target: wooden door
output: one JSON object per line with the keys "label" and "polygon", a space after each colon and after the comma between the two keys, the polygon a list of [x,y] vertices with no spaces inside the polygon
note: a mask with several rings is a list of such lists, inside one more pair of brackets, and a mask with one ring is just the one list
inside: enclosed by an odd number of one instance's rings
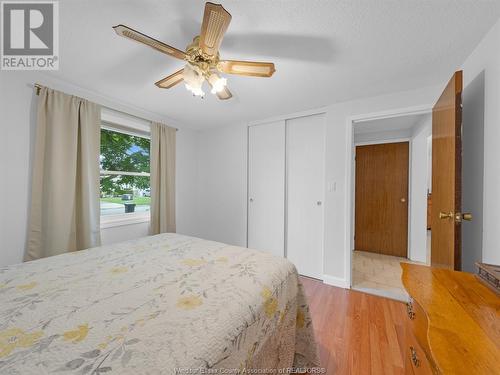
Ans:
{"label": "wooden door", "polygon": [[409,142],[400,142],[360,146],[356,146],[355,173],[355,249],[358,250],[402,257],[407,257],[408,233],[408,184]]}
{"label": "wooden door", "polygon": [[287,204],[286,227],[286,256],[297,268],[299,274],[319,279],[323,279],[323,209],[324,187],[325,133],[325,116],[321,114],[287,120],[286,130],[287,136],[287,157],[286,161],[287,167]]}
{"label": "wooden door", "polygon": [[250,248],[268,251],[275,255],[284,256],[285,186],[285,120],[271,123],[249,127],[248,162],[248,246]]}
{"label": "wooden door", "polygon": [[432,206],[431,265],[458,270],[461,268],[461,165],[462,89],[462,70],[454,74],[436,103],[432,112]]}

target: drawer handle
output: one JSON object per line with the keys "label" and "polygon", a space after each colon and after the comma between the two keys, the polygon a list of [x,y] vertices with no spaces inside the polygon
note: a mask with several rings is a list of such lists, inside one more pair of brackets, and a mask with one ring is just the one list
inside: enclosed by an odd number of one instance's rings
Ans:
{"label": "drawer handle", "polygon": [[413,310],[413,304],[411,302],[407,302],[406,304],[407,310],[407,314],[410,320],[413,320],[415,317],[415,312]]}
{"label": "drawer handle", "polygon": [[414,346],[410,346],[411,355],[411,359],[415,367],[419,367],[420,365],[420,360],[418,359],[416,350],[412,347]]}

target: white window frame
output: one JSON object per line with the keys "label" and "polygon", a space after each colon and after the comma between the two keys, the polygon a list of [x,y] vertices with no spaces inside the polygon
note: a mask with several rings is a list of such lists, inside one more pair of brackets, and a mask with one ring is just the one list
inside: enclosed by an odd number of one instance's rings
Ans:
{"label": "white window frame", "polygon": [[[151,219],[150,214],[150,210],[146,212],[125,213],[110,215],[100,215],[100,228],[102,229],[135,224],[150,222]],[[125,125],[115,123],[111,123],[102,119],[101,122],[101,129],[104,129],[120,133],[143,138],[150,139],[150,134],[142,129],[137,129],[137,130]],[[100,176],[113,175],[145,176],[150,178],[150,173],[144,172],[111,171],[100,169]]]}

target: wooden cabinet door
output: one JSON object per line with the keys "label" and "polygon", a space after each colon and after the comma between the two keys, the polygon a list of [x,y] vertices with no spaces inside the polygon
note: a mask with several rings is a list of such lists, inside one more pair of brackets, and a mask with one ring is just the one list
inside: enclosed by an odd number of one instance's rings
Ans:
{"label": "wooden cabinet door", "polygon": [[355,189],[355,250],[360,250],[395,256],[407,257],[408,231],[408,184],[409,142],[392,143],[358,146],[356,148]]}
{"label": "wooden cabinet door", "polygon": [[432,115],[432,215],[431,258],[431,264],[435,266],[461,270],[461,163],[462,157],[461,153],[462,109],[462,71],[458,71],[453,76],[433,108]]}

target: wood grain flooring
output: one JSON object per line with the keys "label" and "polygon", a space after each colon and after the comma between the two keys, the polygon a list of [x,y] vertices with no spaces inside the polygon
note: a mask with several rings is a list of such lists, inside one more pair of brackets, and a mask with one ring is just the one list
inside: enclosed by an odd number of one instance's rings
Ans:
{"label": "wood grain flooring", "polygon": [[361,374],[365,375],[376,374],[404,374],[404,369],[403,345],[404,341],[404,326],[406,318],[404,303],[355,291],[329,286],[317,280],[301,277],[310,306],[316,338],[319,346],[322,367],[327,369],[327,374]]}

